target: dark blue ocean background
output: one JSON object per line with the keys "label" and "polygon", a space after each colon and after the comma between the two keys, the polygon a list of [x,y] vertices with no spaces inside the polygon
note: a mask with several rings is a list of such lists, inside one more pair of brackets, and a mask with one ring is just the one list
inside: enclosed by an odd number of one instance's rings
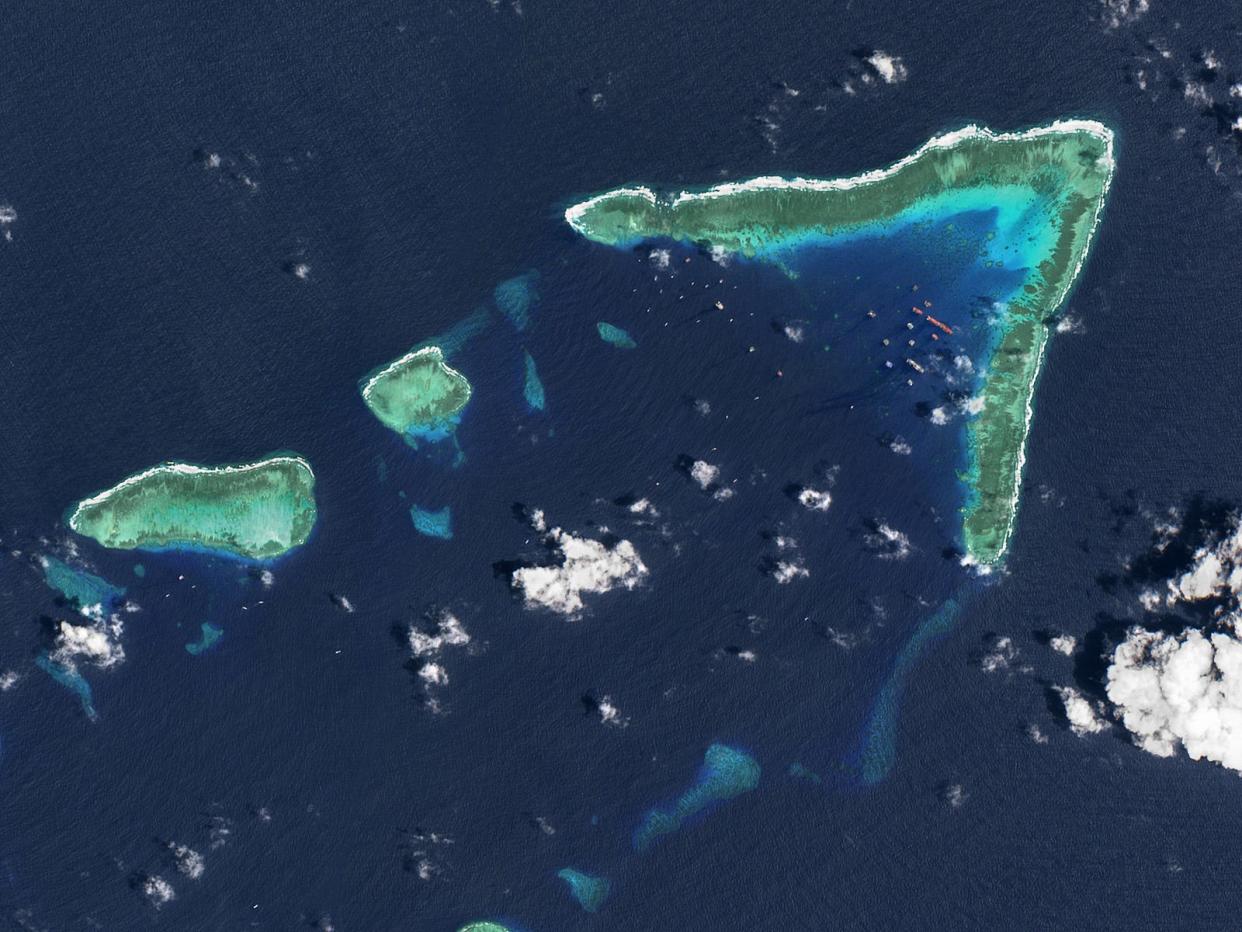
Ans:
{"label": "dark blue ocean background", "polygon": [[[1036,631],[1084,632],[1132,603],[1101,582],[1148,542],[1152,516],[1197,494],[1238,502],[1239,201],[1201,155],[1216,132],[1177,100],[1138,93],[1126,70],[1145,29],[1242,60],[1242,41],[1207,5],[1110,29],[1097,2],[1029,5],[567,3],[136,3],[9,5],[0,42],[0,201],[18,212],[0,256],[0,667],[23,675],[0,699],[0,925],[7,928],[449,930],[488,917],[521,929],[1150,928],[1235,926],[1242,781],[1215,765],[1150,757],[1116,736],[1075,739],[1045,687],[1073,681],[1070,662],[1039,645]],[[985,337],[988,302],[1003,288],[930,235],[862,243],[774,268],[673,248],[664,272],[641,250],[612,250],[577,239],[560,215],[575,198],[633,180],[671,187],[775,173],[840,176],[891,163],[934,134],[973,121],[1013,130],[1069,115],[1101,119],[1117,130],[1119,168],[1093,252],[1065,311],[1083,326],[1052,339],[1038,391],[1019,521],[1005,574],[981,583],[956,564],[962,419],[938,428],[929,413],[947,401],[949,360],[918,380],[878,340],[904,341],[912,296],[931,298],[972,353]],[[295,449],[314,464],[321,517],[311,542],[275,564],[270,588],[248,568],[199,555],[110,553],[81,540],[79,563],[128,589],[123,665],[103,672],[84,666],[99,720],[35,665],[49,619],[72,616],[42,583],[37,556],[68,553],[64,511],[78,499],[158,461],[235,462]],[[476,389],[451,449],[409,449],[362,406],[358,377],[481,309],[492,319],[454,358]],[[544,554],[516,504],[574,532],[629,538],[651,571],[644,587],[592,597],[580,621],[522,608],[497,565]],[[636,853],[630,839],[647,811],[684,791],[713,741],[745,750],[763,767],[759,786]],[[443,652],[442,714],[429,710],[404,637],[408,625],[447,606],[460,618],[473,644]],[[895,670],[902,680],[890,758],[866,771],[868,720]],[[540,298],[520,334],[493,307],[494,286],[533,269]],[[610,878],[613,894],[594,916],[581,911],[555,873],[565,866]],[[1012,636],[1030,673],[986,676],[974,661],[995,635]],[[778,536],[794,537],[810,577],[779,586],[768,574]],[[717,464],[734,498],[716,502],[677,468],[684,456]],[[908,80],[858,84],[864,48],[902,56]],[[950,597],[961,607],[948,634],[903,654],[914,632]],[[451,541],[418,535],[410,506],[452,509]],[[879,522],[908,534],[911,555],[887,560],[867,543]],[[171,839],[205,854],[201,879],[178,876],[164,846]],[[548,406],[532,413],[523,399],[524,349],[536,360]],[[173,882],[177,898],[157,911],[134,886],[152,873]],[[832,508],[809,512],[789,497],[793,484],[832,489]],[[581,698],[609,695],[628,725],[605,726]],[[639,347],[620,351],[598,339],[597,320],[626,328]],[[187,653],[207,622],[225,632],[207,652]],[[630,497],[649,497],[660,518],[632,515]],[[796,761],[821,782],[786,775]],[[919,359],[937,352],[920,329]]]}

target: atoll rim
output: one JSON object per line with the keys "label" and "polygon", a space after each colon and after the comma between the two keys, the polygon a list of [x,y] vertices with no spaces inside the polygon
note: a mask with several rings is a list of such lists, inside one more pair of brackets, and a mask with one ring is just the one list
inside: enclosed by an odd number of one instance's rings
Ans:
{"label": "atoll rim", "polygon": [[306,542],[318,517],[314,490],[315,476],[308,462],[296,455],[278,455],[247,464],[211,467],[175,462],[161,464],[126,478],[117,485],[79,502],[67,519],[71,529],[109,548],[133,550],[200,550],[251,560],[271,560]]}

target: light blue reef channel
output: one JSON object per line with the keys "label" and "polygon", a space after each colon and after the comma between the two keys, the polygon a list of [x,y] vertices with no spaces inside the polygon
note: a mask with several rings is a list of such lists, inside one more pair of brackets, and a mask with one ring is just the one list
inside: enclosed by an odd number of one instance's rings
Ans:
{"label": "light blue reef channel", "polygon": [[528,351],[524,351],[524,380],[523,393],[528,406],[533,410],[540,411],[545,410],[546,402],[545,389],[539,377],[534,359]]}
{"label": "light blue reef channel", "polygon": [[603,341],[617,348],[630,350],[637,348],[637,343],[629,333],[623,329],[606,322],[598,322],[597,327],[598,334]]}
{"label": "light blue reef channel", "polygon": [[63,666],[50,658],[46,652],[41,652],[35,659],[36,665],[50,676],[58,683],[75,693],[79,698],[83,711],[89,720],[95,721],[99,718],[93,703],[93,695],[90,685],[75,668]]}
{"label": "light blue reef channel", "polygon": [[540,275],[535,269],[521,275],[505,280],[496,286],[493,293],[495,304],[518,332],[524,331],[530,323],[530,313],[541,297],[536,286]]}
{"label": "light blue reef channel", "polygon": [[446,540],[452,539],[453,535],[450,506],[446,506],[438,510],[426,510],[415,506],[410,509],[411,517],[414,525],[418,532],[426,536]]}
{"label": "light blue reef channel", "polygon": [[713,744],[706,751],[703,764],[697,774],[695,783],[678,797],[671,808],[650,810],[632,836],[634,850],[643,851],[662,836],[677,831],[687,820],[719,803],[754,789],[758,784],[761,773],[760,765],[745,752],[722,744]]}
{"label": "light blue reef channel", "polygon": [[199,641],[185,644],[185,650],[192,655],[197,656],[202,654],[209,650],[220,641],[224,634],[224,630],[209,623],[202,623]]}
{"label": "light blue reef channel", "polygon": [[949,598],[929,617],[922,621],[900,652],[888,677],[876,698],[864,729],[857,760],[861,782],[866,785],[875,785],[887,778],[895,762],[896,752],[896,730],[901,702],[909,674],[929,647],[936,641],[952,631],[960,610],[958,602]]}
{"label": "light blue reef channel", "polygon": [[556,876],[567,884],[571,894],[585,912],[595,914],[611,893],[611,883],[607,878],[594,876],[569,868],[559,870]]}

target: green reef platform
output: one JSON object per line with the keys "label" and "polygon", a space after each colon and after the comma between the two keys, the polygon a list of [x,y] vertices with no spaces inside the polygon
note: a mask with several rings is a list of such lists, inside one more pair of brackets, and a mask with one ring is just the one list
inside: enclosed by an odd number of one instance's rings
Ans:
{"label": "green reef platform", "polygon": [[277,455],[253,463],[213,467],[171,462],[152,467],[78,503],[68,518],[69,528],[109,548],[147,550],[201,550],[245,560],[264,561],[273,559],[306,542],[317,519],[313,471],[307,461],[295,455]]}
{"label": "green reef platform", "polygon": [[363,380],[360,392],[369,409],[383,424],[404,437],[409,444],[416,446],[418,440],[437,441],[451,436],[472,393],[472,388],[466,377],[446,363],[444,349],[435,345],[423,345],[381,368]]}
{"label": "green reef platform", "polygon": [[969,211],[994,210],[999,243],[1008,247],[984,258],[1022,271],[1022,279],[999,320],[979,386],[982,409],[967,425],[966,501],[960,530],[967,562],[988,566],[1002,561],[1013,533],[1035,388],[1050,331],[1049,322],[1064,301],[1085,261],[1114,173],[1114,135],[1107,126],[1091,120],[1062,120],[1023,132],[999,133],[973,125],[936,137],[890,167],[833,180],[766,177],[662,196],[647,186],[620,187],[570,206],[564,219],[584,238],[618,248],[630,248],[645,240],[666,240],[697,245],[779,265],[792,250],[879,235],[925,221]]}

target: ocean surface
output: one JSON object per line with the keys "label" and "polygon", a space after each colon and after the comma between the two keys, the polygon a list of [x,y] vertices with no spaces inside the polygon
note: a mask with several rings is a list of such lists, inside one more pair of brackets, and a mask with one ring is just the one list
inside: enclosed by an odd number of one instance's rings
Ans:
{"label": "ocean surface", "polygon": [[[644,3],[604,6],[477,0],[440,4],[138,3],[12,7],[0,39],[0,200],[16,217],[0,222],[0,654],[0,731],[0,929],[449,930],[482,918],[519,930],[617,930],[1232,927],[1240,904],[1230,875],[1242,829],[1242,779],[1216,764],[1144,754],[1119,731],[1078,738],[1052,691],[1085,671],[1046,646],[1049,630],[1082,635],[1137,610],[1118,574],[1150,545],[1154,522],[1198,497],[1238,504],[1241,204],[1227,89],[1242,40],[1223,10],[1080,0],[1033,11],[1023,5]],[[954,358],[983,353],[992,309],[1012,283],[973,261],[957,235],[986,229],[987,215],[764,264],[663,243],[618,251],[579,239],[561,218],[573,200],[630,181],[675,188],[767,174],[848,175],[892,163],[935,134],[972,122],[1011,131],[1069,116],[1098,119],[1116,130],[1118,167],[1099,233],[1051,342],[1038,388],[1017,528],[1004,571],[982,579],[958,565],[961,447],[972,378]],[[320,519],[310,542],[261,571],[204,554],[109,552],[67,531],[64,513],[78,500],[161,460],[238,463],[285,449],[314,466]],[[475,389],[452,439],[412,449],[368,413],[357,380],[419,342],[465,334],[450,358]],[[571,535],[631,542],[648,571],[640,586],[587,596],[579,618],[524,605],[508,574],[551,555],[530,521],[534,509]],[[122,662],[79,665],[96,715],[40,665],[60,620],[83,621],[43,580],[51,557],[124,587]],[[747,754],[762,770],[755,787],[704,806],[694,782],[713,744]],[[437,683],[408,641],[449,611],[470,639],[436,649]],[[942,346],[904,325],[925,298],[961,331]],[[557,873],[568,868],[610,881],[609,896],[588,913]],[[634,841],[648,814],[673,809],[686,816],[652,843]],[[447,534],[416,529],[410,510],[452,514]],[[891,83],[867,60],[877,48],[902,62]],[[905,341],[916,337],[926,376],[901,365]],[[599,321],[626,330],[633,350],[600,340]],[[823,512],[796,501],[801,488],[831,493]],[[705,490],[692,475],[695,460],[720,470]],[[174,855],[181,845],[202,855],[201,876]]]}

